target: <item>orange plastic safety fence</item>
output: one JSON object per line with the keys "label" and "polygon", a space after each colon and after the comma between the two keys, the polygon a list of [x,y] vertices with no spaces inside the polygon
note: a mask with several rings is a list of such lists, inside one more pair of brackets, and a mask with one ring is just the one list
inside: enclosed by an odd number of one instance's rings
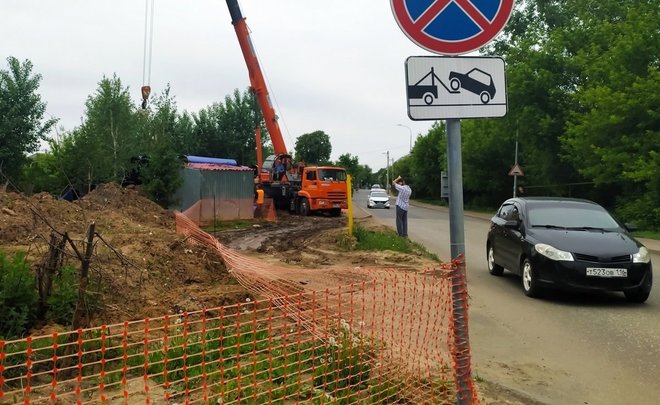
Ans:
{"label": "orange plastic safety fence", "polygon": [[0,343],[2,384],[0,403],[58,403],[75,404],[118,403],[124,404],[177,402],[182,403],[269,403],[286,399],[302,402],[383,403],[402,401],[419,404],[452,403],[455,399],[451,361],[446,340],[437,338],[448,329],[447,289],[436,277],[405,275],[381,282],[365,282],[323,291],[315,291],[170,316]]}
{"label": "orange plastic safety fence", "polygon": [[[240,282],[264,298],[233,305],[69,332],[0,342],[0,404],[174,404],[274,404],[281,403],[340,404],[404,403],[415,404],[447,404],[456,402],[457,395],[478,402],[472,386],[466,392],[457,392],[455,380],[460,368],[456,366],[456,346],[452,339],[452,279],[447,272],[402,272],[385,269],[347,269],[359,282],[318,290],[306,289],[299,283],[277,277],[278,269],[254,262],[218,244],[215,239],[184,224],[179,224],[195,241],[217,247]],[[359,278],[365,272],[371,276]]]}

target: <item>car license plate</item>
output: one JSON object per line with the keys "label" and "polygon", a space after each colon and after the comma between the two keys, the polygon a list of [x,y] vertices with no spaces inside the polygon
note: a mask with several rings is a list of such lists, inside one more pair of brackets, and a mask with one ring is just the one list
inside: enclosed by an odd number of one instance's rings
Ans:
{"label": "car license plate", "polygon": [[333,203],[333,208],[340,208],[340,204],[336,203]]}
{"label": "car license plate", "polygon": [[615,268],[586,268],[586,276],[597,277],[612,278],[623,277],[623,278],[627,277],[627,269]]}

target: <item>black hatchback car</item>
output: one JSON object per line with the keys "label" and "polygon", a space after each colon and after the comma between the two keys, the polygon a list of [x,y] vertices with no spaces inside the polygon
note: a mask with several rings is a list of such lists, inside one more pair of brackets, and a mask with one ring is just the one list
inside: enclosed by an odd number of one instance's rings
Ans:
{"label": "black hatchback car", "polygon": [[492,219],[487,239],[486,250],[489,273],[499,276],[507,269],[521,276],[524,293],[528,296],[537,296],[544,287],[551,286],[568,289],[622,291],[629,301],[640,303],[646,301],[652,288],[652,265],[649,251],[628,232],[627,227],[619,223],[601,206],[591,201],[578,199],[539,197],[513,198],[504,202]]}

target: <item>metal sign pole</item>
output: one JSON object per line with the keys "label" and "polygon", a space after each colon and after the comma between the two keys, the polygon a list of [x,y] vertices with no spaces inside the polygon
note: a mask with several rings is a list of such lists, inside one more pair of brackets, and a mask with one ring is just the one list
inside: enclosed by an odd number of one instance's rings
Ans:
{"label": "metal sign pole", "polygon": [[452,292],[453,300],[452,311],[455,333],[454,340],[455,346],[456,382],[458,390],[457,399],[457,405],[472,404],[472,397],[468,397],[471,391],[472,383],[467,311],[467,290],[465,256],[463,191],[461,145],[461,128],[459,119],[447,119],[447,148],[449,187],[450,246],[452,259],[457,263],[452,279]]}
{"label": "metal sign pole", "polygon": [[[518,129],[516,129],[516,135],[515,150],[514,163],[514,167],[517,167],[518,163]],[[517,174],[514,174],[513,191],[513,197],[515,198],[517,195]]]}

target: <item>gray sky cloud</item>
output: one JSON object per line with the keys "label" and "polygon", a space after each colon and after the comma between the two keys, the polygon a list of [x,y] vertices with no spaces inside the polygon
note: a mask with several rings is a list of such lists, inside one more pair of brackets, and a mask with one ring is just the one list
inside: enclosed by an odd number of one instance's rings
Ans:
{"label": "gray sky cloud", "polygon": [[[280,122],[288,149],[293,150],[296,136],[320,129],[329,134],[333,147],[332,159],[348,152],[375,170],[386,166],[385,152],[395,159],[408,154],[410,137],[408,129],[397,124],[408,126],[414,136],[427,133],[433,121],[410,121],[406,110],[404,65],[406,57],[430,54],[410,41],[399,28],[392,14],[388,1],[366,0],[341,1],[265,0],[240,0],[242,11],[247,20]],[[101,77],[116,74],[130,90],[137,105],[143,80],[143,70],[145,2],[136,0],[58,0],[54,1],[22,0],[3,0],[0,30],[0,66],[6,68],[5,59],[9,56],[32,60],[36,72],[43,76],[40,92],[48,105],[48,113],[60,119],[60,125],[69,130],[80,124],[86,98],[95,92]],[[180,110],[194,112],[215,102],[222,101],[237,88],[241,91],[249,86],[248,75],[224,0],[157,0],[155,6],[152,60],[150,83],[153,93],[161,92],[169,82]]]}

